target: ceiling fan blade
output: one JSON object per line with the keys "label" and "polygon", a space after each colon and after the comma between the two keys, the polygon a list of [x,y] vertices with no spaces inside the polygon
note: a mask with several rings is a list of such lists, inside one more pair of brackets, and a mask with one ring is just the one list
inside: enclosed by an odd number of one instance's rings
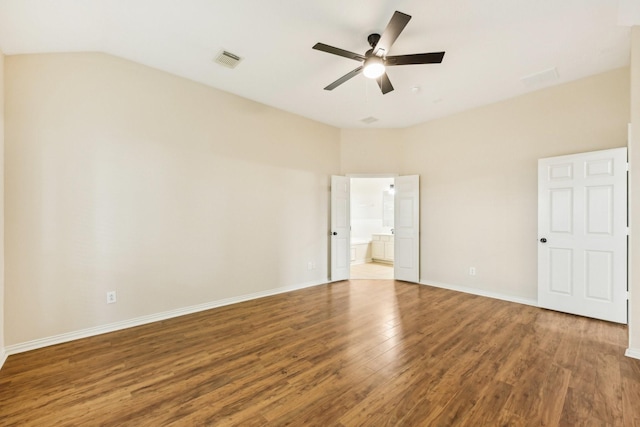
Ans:
{"label": "ceiling fan blade", "polygon": [[361,72],[363,68],[362,65],[343,76],[324,88],[324,90],[328,90],[329,91],[344,83],[350,79],[361,73]]}
{"label": "ceiling fan blade", "polygon": [[394,90],[394,89],[386,72],[383,75],[376,79],[376,80],[381,90],[383,95],[389,92]]}
{"label": "ceiling fan blade", "polygon": [[441,63],[446,52],[430,52],[432,53],[411,54],[407,55],[391,56],[386,57],[385,64],[387,66],[405,65],[416,64],[420,64]]}
{"label": "ceiling fan blade", "polygon": [[318,50],[351,59],[359,61],[364,61],[365,57],[362,55],[342,49],[321,43],[316,43],[313,47],[313,49]]}
{"label": "ceiling fan blade", "polygon": [[398,11],[396,11],[392,17],[373,50],[373,54],[378,54],[378,50],[384,50],[384,55],[386,55],[395,41],[403,30],[411,18],[411,16]]}

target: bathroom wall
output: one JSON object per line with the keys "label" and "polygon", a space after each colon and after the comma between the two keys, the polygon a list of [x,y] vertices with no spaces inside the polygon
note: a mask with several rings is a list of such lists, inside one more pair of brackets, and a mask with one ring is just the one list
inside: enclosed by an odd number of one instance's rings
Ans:
{"label": "bathroom wall", "polygon": [[382,233],[390,233],[392,227],[388,226],[383,226],[383,192],[389,189],[390,185],[394,183],[394,178],[351,178],[351,238],[353,243],[359,240],[371,240],[371,234]]}

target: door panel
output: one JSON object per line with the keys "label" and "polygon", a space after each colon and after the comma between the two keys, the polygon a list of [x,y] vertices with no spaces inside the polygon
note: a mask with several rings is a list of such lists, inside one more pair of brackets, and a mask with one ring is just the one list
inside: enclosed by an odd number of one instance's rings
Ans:
{"label": "door panel", "polygon": [[559,188],[550,191],[550,199],[551,209],[550,213],[551,219],[551,224],[550,228],[553,233],[572,233],[573,225],[573,189],[569,188]]}
{"label": "door panel", "polygon": [[350,179],[342,176],[332,176],[331,183],[331,277],[331,281],[336,281],[349,279],[350,269]]}
{"label": "door panel", "polygon": [[550,292],[568,295],[572,295],[573,257],[573,251],[570,249],[554,248],[550,248],[549,252],[550,272]]}
{"label": "door panel", "polygon": [[586,297],[607,302],[612,302],[613,290],[613,252],[607,251],[591,251],[586,251]]}
{"label": "door panel", "polygon": [[412,252],[413,252],[413,243],[414,243],[412,238],[401,238],[395,237],[395,247],[394,249],[397,253],[393,255],[397,257],[395,262],[400,269],[410,270],[414,268]]}
{"label": "door panel", "polygon": [[586,211],[587,219],[587,226],[586,233],[590,235],[599,234],[597,235],[612,236],[613,230],[613,185],[606,186],[595,186],[586,188],[587,207]]}
{"label": "door panel", "polygon": [[394,204],[395,210],[394,214],[395,222],[394,227],[395,233],[394,240],[395,246],[394,251],[394,279],[417,283],[419,282],[419,176],[413,175],[411,176],[403,176],[395,178],[395,200]]}
{"label": "door panel", "polygon": [[622,323],[627,323],[627,195],[626,148],[615,149],[544,159],[539,160],[538,265],[538,302],[541,307]]}

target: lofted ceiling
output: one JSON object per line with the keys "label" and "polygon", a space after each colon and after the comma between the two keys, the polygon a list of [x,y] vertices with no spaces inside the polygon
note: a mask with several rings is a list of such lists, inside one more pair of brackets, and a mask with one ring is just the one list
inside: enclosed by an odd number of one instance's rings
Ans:
{"label": "lofted ceiling", "polygon": [[[57,52],[104,52],[178,75],[265,104],[341,128],[396,128],[409,126],[460,111],[628,65],[630,52],[630,11],[637,12],[631,0],[332,0],[305,1],[290,0],[0,0],[0,48],[6,55]],[[311,49],[317,41],[362,54],[368,49],[367,36],[373,32],[382,32],[396,9],[413,17],[388,54],[395,55],[446,50],[443,64],[397,66],[387,70],[395,91],[382,95],[375,81],[359,75],[330,92],[322,89],[330,83],[358,66],[356,61]],[[243,58],[235,69],[223,67],[212,61],[224,49]],[[378,120],[366,125],[361,119],[372,117]]]}

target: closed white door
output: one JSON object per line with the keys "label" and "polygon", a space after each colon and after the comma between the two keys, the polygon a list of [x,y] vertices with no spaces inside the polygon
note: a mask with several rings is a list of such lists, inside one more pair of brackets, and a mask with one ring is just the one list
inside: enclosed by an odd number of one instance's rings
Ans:
{"label": "closed white door", "polygon": [[349,280],[350,272],[350,178],[339,176],[332,176],[331,183],[331,225],[330,236],[331,242],[330,246],[331,254],[331,281]]}
{"label": "closed white door", "polygon": [[540,307],[621,323],[627,323],[627,148],[620,148],[544,159],[538,161],[538,303]]}
{"label": "closed white door", "polygon": [[395,191],[394,210],[394,279],[417,283],[419,282],[419,188],[419,175],[414,175],[396,177],[394,185]]}

